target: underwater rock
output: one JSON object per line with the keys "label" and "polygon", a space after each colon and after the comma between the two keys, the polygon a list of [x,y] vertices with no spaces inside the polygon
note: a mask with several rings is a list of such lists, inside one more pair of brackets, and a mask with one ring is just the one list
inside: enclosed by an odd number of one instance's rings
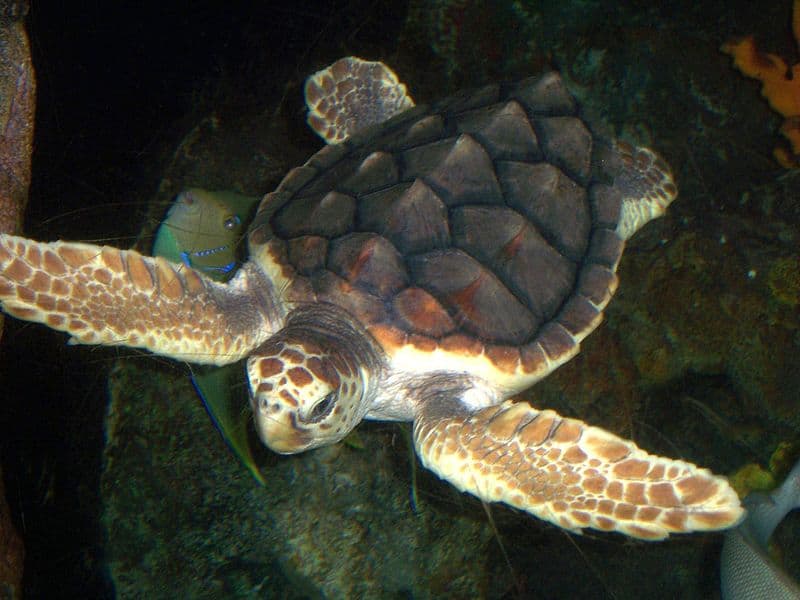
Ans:
{"label": "underwater rock", "polygon": [[[29,10],[28,1],[12,0],[0,0],[0,232],[19,232],[24,207],[27,201],[31,174],[30,170],[33,133],[35,97],[35,79],[30,54],[30,48],[23,21]],[[22,597],[22,581],[25,550],[23,540],[13,523],[4,488],[2,468],[0,466],[0,597],[12,600]],[[3,319],[0,315],[0,335],[3,328]]]}
{"label": "underwater rock", "polygon": [[25,31],[24,20],[27,10],[27,2],[1,0],[0,5],[0,232],[19,232],[24,207],[27,201],[31,176],[30,163],[33,139],[35,96],[35,80],[28,39]]}
{"label": "underwater rock", "polygon": [[219,439],[185,375],[127,361],[116,366],[109,380],[111,398],[103,489],[110,572],[119,597],[160,597],[179,589],[182,596],[196,598],[245,597],[356,598],[398,595],[417,598],[485,596],[487,584],[486,555],[494,543],[488,525],[473,514],[433,509],[424,495],[418,514],[411,510],[408,460],[413,459],[397,430],[375,427],[362,434],[365,450],[339,445],[293,457],[279,457],[261,452],[267,487],[259,487]]}

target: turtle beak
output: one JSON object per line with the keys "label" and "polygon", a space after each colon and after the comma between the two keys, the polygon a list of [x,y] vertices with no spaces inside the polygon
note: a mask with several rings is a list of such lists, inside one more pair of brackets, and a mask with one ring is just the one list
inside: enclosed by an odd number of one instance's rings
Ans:
{"label": "turtle beak", "polygon": [[296,454],[314,447],[312,436],[297,427],[295,415],[290,413],[283,412],[276,415],[265,415],[262,411],[255,409],[254,413],[255,427],[261,441],[274,452],[282,454]]}

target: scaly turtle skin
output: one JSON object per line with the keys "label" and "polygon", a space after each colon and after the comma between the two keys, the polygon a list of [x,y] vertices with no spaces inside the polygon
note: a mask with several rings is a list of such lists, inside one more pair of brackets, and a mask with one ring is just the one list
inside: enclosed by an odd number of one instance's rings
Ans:
{"label": "scaly turtle skin", "polygon": [[[650,455],[633,444],[599,428],[509,399],[577,354],[580,341],[596,327],[617,285],[616,269],[626,239],[651,218],[661,215],[676,193],[668,168],[652,151],[604,141],[593,134],[558,75],[551,73],[506,86],[492,85],[424,107],[416,107],[319,151],[263,199],[249,234],[250,259],[228,284],[220,284],[185,266],[113,248],[61,242],[47,244],[12,236],[0,237],[0,298],[7,313],[70,333],[74,342],[126,345],[193,362],[222,365],[247,357],[253,411],[260,438],[276,452],[293,453],[339,441],[364,418],[413,421],[415,447],[423,463],[443,478],[486,501],[502,501],[575,532],[588,527],[656,540],[673,532],[718,529],[736,524],[742,516],[741,504],[726,480],[687,462]],[[371,63],[345,58],[311,79],[308,95],[316,115],[339,114],[363,105],[350,91],[381,89]]]}

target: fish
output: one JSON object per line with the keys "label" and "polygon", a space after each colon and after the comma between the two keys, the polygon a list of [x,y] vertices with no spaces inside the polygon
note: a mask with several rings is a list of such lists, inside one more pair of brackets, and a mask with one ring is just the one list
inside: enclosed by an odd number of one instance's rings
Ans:
{"label": "fish", "polygon": [[726,534],[723,544],[720,567],[722,599],[727,600],[800,600],[800,586],[768,554],[768,541],[777,527],[789,512],[800,507],[800,460],[798,460],[781,486],[769,494],[752,493],[745,498],[744,503],[747,510],[747,517],[739,526]]}
{"label": "fish", "polygon": [[[241,263],[240,241],[260,198],[244,195],[229,191],[213,191],[192,187],[178,194],[156,234],[152,254],[198,270],[216,281],[225,282],[233,276]],[[260,485],[265,486],[266,481],[254,458],[248,432],[249,414],[249,397],[241,363],[221,367],[196,368],[192,371],[191,380],[214,425],[229,448]]]}
{"label": "fish", "polygon": [[225,282],[231,278],[240,264],[239,245],[248,222],[260,198],[229,191],[211,191],[199,188],[191,188],[178,193],[165,219],[157,231],[153,248],[153,254],[198,270],[215,280]]}

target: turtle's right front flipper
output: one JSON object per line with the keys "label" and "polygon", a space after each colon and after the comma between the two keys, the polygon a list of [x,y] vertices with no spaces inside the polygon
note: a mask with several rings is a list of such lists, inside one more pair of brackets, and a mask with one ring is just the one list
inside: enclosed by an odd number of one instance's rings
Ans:
{"label": "turtle's right front flipper", "polygon": [[414,423],[415,446],[423,464],[463,491],[468,491],[485,501],[501,501],[577,533],[584,527],[617,532],[643,539],[662,539],[671,533],[721,529],[735,525],[744,514],[737,496],[725,479],[687,462],[650,455],[631,442],[577,420],[562,417],[550,410],[539,411],[527,404],[508,402],[473,412],[442,410],[433,402],[422,408]]}
{"label": "turtle's right front flipper", "polygon": [[161,355],[203,364],[227,364],[242,358],[269,337],[274,328],[265,315],[276,315],[274,300],[254,293],[247,279],[261,275],[244,268],[229,285],[219,284],[182,265],[176,265],[160,258],[145,257],[136,252],[79,243],[57,242],[43,243],[16,236],[2,235],[0,239],[0,300],[6,312],[20,319],[38,322],[71,335],[73,343],[114,345],[145,348]]}

